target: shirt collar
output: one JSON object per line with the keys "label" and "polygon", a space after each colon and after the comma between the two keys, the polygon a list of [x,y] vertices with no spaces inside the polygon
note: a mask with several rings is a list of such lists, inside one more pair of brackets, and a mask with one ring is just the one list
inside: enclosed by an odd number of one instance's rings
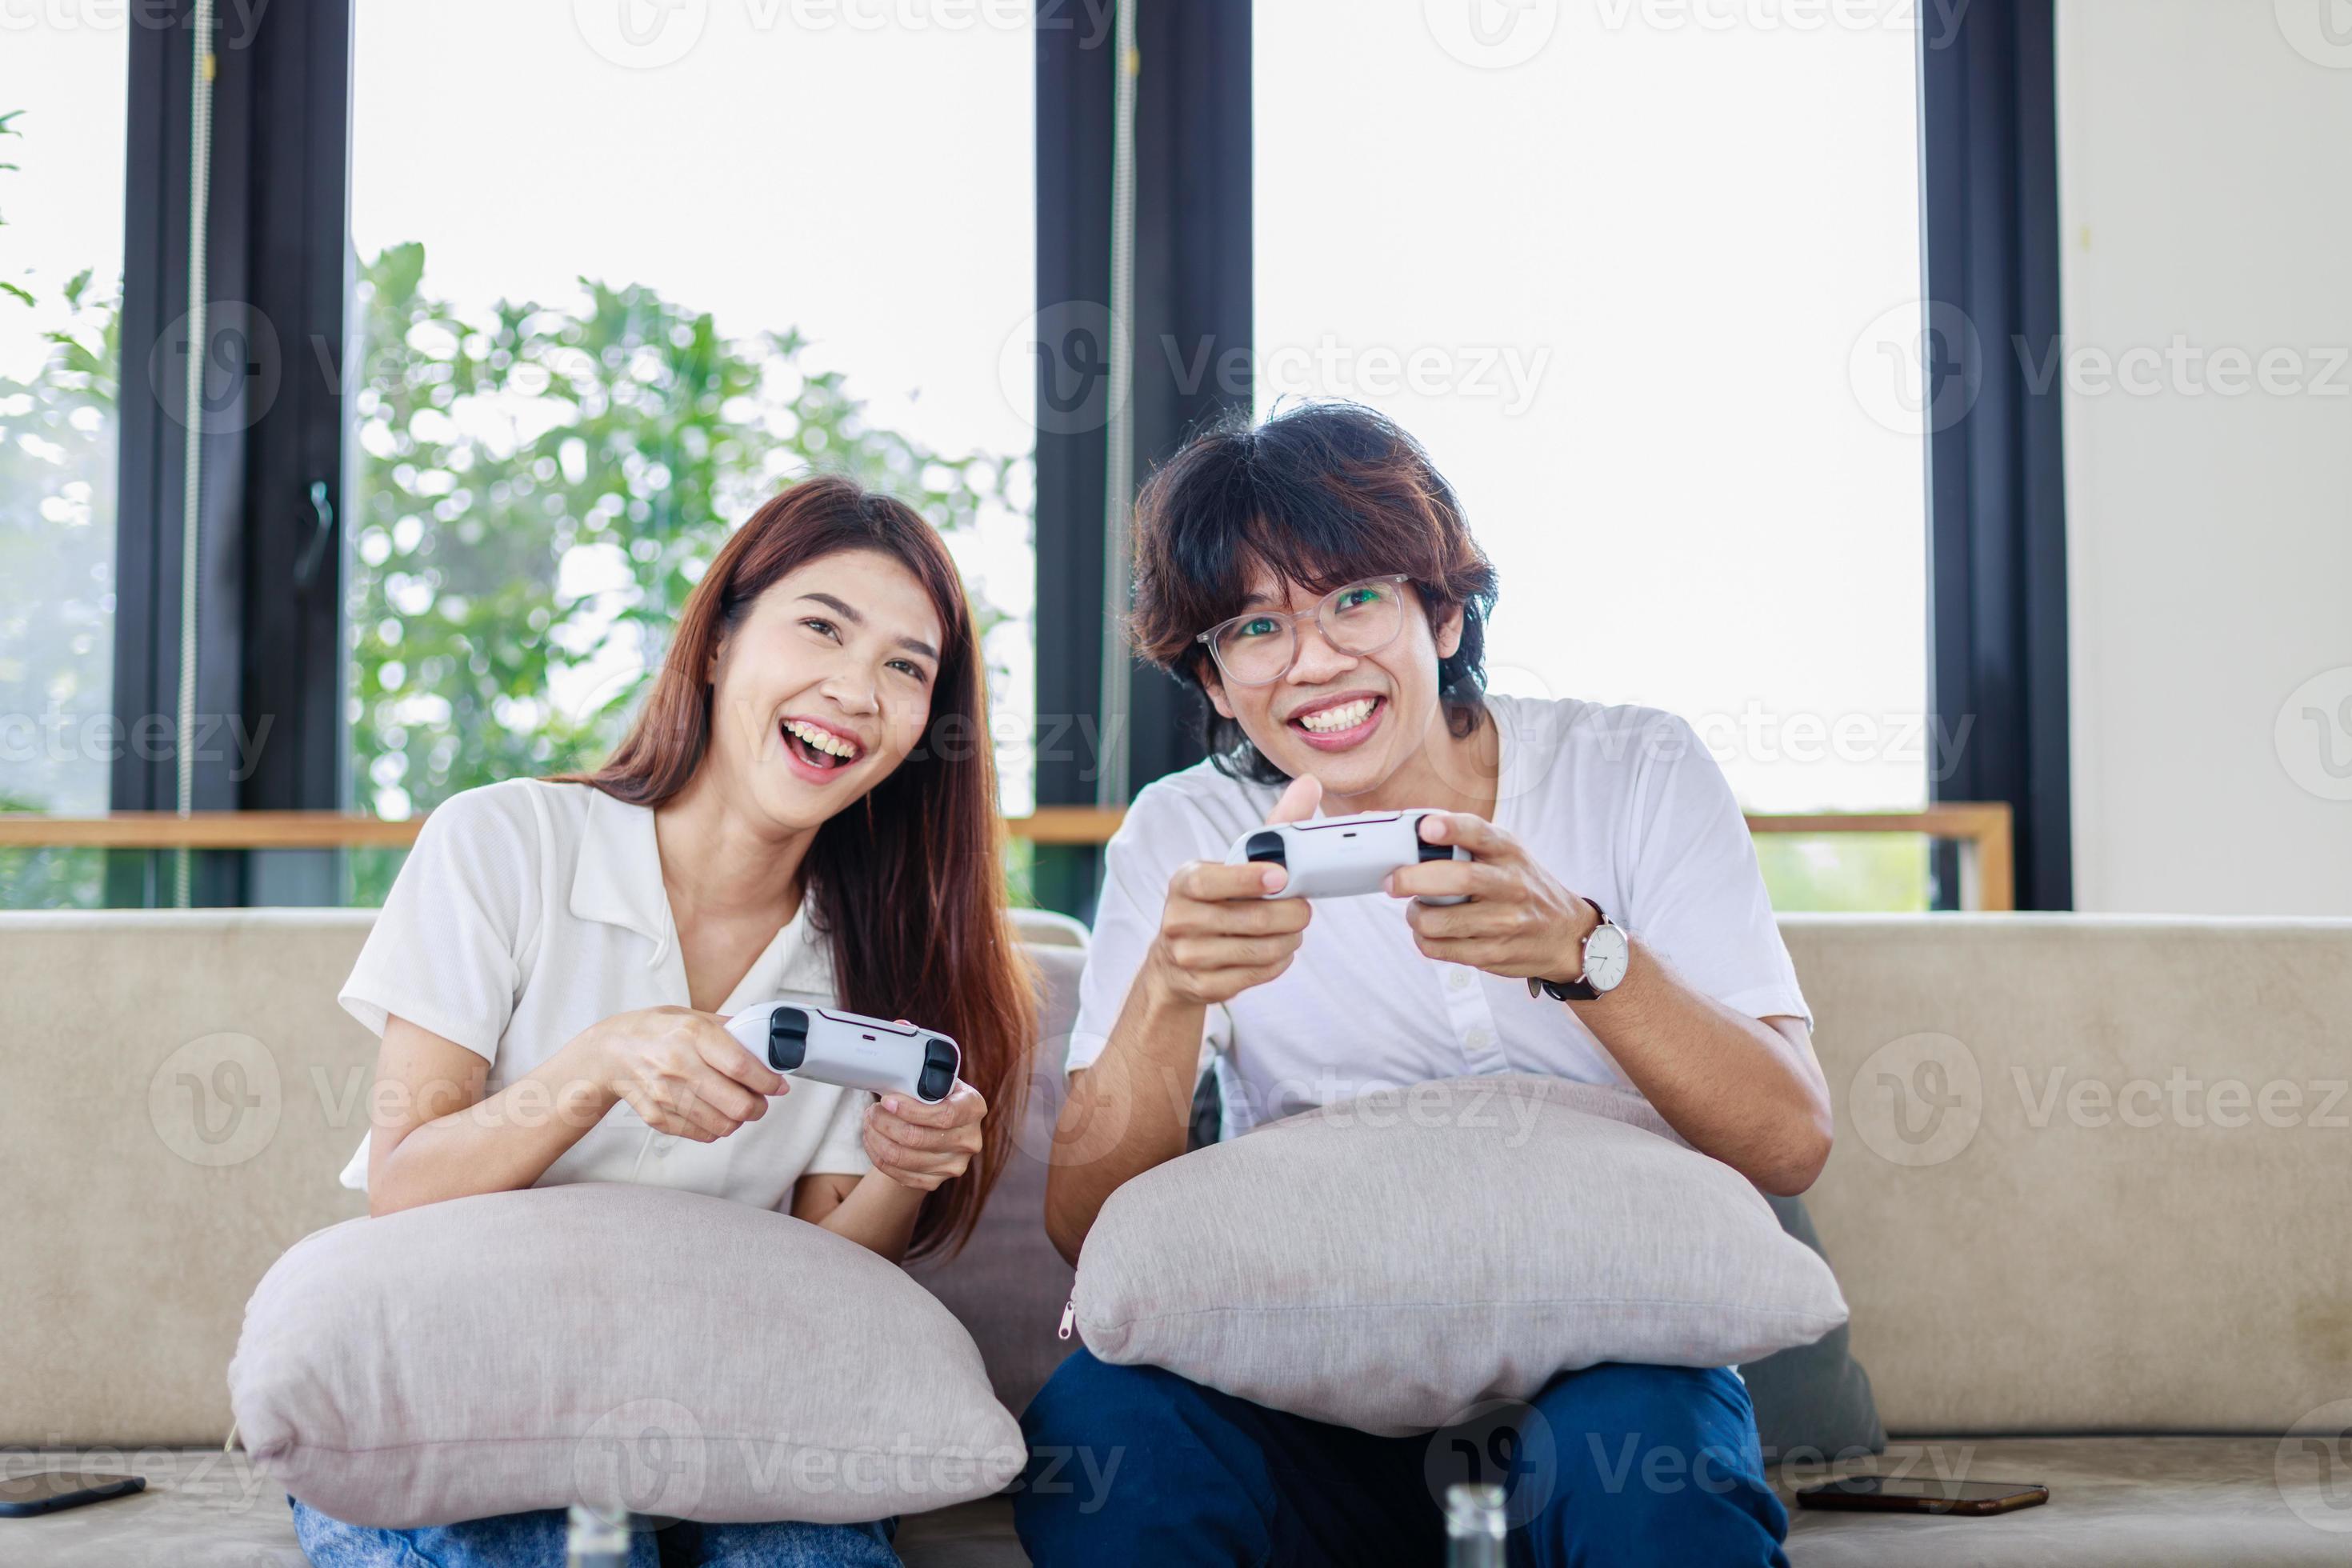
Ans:
{"label": "shirt collar", "polygon": [[576,918],[622,926],[656,942],[655,963],[667,954],[675,930],[662,873],[652,808],[620,800],[592,785],[591,795],[569,902],[571,911]]}
{"label": "shirt collar", "polygon": [[[592,791],[568,907],[575,918],[616,925],[643,936],[655,944],[646,967],[658,968],[676,948],[676,926],[662,870],[653,810],[585,785]],[[738,985],[739,996],[765,1001],[771,994],[805,994],[835,1002],[828,948],[809,931],[806,899]]]}

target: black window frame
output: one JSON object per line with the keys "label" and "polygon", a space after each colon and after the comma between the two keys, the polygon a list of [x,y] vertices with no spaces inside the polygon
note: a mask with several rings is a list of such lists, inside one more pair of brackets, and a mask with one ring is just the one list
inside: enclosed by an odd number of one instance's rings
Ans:
{"label": "black window frame", "polygon": [[[1252,6],[1249,0],[1186,0],[1186,4],[1137,5],[1132,271],[1129,470],[1138,484],[1201,424],[1253,404]],[[1112,557],[1107,490],[1111,425],[1069,433],[1039,432],[1036,448],[1037,801],[1042,805],[1096,805],[1104,768],[1123,767],[1129,791],[1200,760],[1198,692],[1168,674],[1128,659],[1124,705],[1104,700],[1105,651],[1124,636],[1107,608],[1105,575]],[[1038,320],[1107,319],[1111,300],[1118,47],[1108,28],[1090,38],[1066,8],[1041,6],[1036,24]],[[1102,856],[1089,847],[1038,847],[1032,889],[1042,904],[1091,918]],[[1037,396],[1071,395],[1047,386],[1051,367],[1041,360]]]}
{"label": "black window frame", "polygon": [[[2017,910],[2065,910],[2073,909],[2067,585],[2062,395],[2057,379],[2034,388],[2026,363],[2043,364],[2061,335],[2054,0],[1976,0],[1948,36],[1920,28],[1924,367],[1932,374],[1962,378],[1958,416],[1936,421],[1928,435],[1930,714],[1937,732],[1958,741],[1951,770],[1930,776],[1932,799],[2008,803],[2012,814]],[[1958,909],[1959,867],[1956,845],[1934,850],[1937,908]]]}
{"label": "black window frame", "polygon": [[[112,765],[110,795],[115,810],[172,811],[179,807],[178,747],[191,750],[192,810],[335,809],[343,805],[345,758],[341,531],[351,0],[279,0],[246,19],[224,7],[215,13],[205,298],[212,310],[204,345],[188,342],[196,14],[191,0],[136,8],[131,34],[118,494],[114,712],[128,724],[169,721],[170,746],[126,745]],[[330,851],[220,851],[197,853],[189,900],[195,905],[336,902],[338,862]],[[195,628],[195,727],[179,738],[187,439],[176,368],[193,349],[206,358]],[[109,902],[146,906],[173,901],[168,856],[128,852],[109,857]],[[233,721],[251,741],[248,756],[227,731]]]}

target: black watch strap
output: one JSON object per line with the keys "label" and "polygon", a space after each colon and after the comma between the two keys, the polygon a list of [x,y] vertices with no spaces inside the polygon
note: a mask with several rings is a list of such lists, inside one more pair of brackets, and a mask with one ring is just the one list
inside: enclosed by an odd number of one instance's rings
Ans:
{"label": "black watch strap", "polygon": [[[1578,978],[1566,982],[1557,982],[1531,977],[1528,983],[1531,997],[1546,994],[1559,1001],[1597,999],[1599,994],[1580,973]],[[1596,929],[1609,921],[1605,911],[1596,901],[1589,900],[1596,912]]]}

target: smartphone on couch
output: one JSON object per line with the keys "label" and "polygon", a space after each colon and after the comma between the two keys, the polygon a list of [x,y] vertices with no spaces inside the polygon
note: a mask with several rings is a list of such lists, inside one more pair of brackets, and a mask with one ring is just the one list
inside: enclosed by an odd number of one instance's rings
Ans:
{"label": "smartphone on couch", "polygon": [[0,1476],[0,1517],[27,1516],[53,1512],[143,1490],[145,1479],[136,1476],[101,1475],[63,1471],[44,1471],[24,1476]]}
{"label": "smartphone on couch", "polygon": [[1800,1506],[1817,1509],[1970,1515],[1996,1514],[2048,1502],[2049,1489],[2038,1484],[1988,1481],[1952,1481],[1858,1476],[1797,1491]]}

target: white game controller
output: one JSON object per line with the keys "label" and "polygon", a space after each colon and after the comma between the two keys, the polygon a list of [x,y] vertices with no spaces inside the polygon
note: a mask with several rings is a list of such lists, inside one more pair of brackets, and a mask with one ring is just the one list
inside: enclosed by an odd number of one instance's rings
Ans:
{"label": "white game controller", "polygon": [[[1363,814],[1251,828],[1234,840],[1227,864],[1267,863],[1284,866],[1289,874],[1284,889],[1265,898],[1339,898],[1377,893],[1391,872],[1431,860],[1468,860],[1473,858],[1457,846],[1430,844],[1421,839],[1418,828],[1426,810]],[[1454,905],[1467,901],[1464,896],[1440,896],[1418,900],[1432,905]]]}
{"label": "white game controller", "polygon": [[731,1016],[725,1027],[756,1058],[777,1072],[876,1093],[906,1093],[927,1104],[940,1103],[952,1092],[961,1065],[961,1050],[954,1039],[934,1031],[820,1006],[780,1002],[757,1005]]}

